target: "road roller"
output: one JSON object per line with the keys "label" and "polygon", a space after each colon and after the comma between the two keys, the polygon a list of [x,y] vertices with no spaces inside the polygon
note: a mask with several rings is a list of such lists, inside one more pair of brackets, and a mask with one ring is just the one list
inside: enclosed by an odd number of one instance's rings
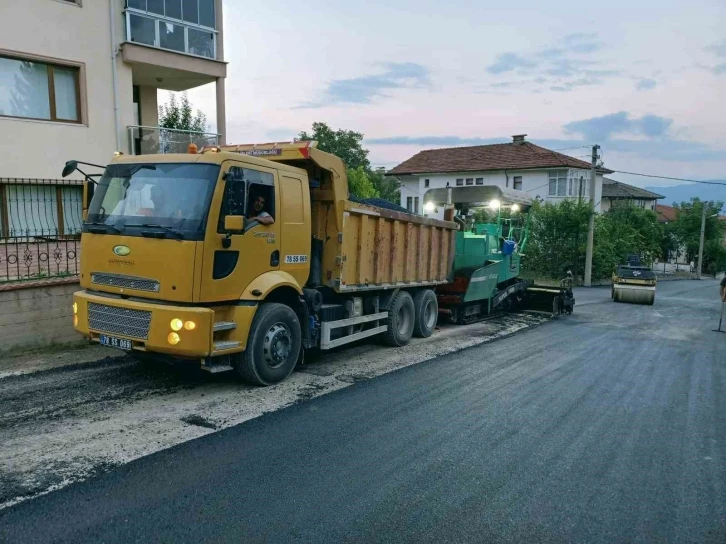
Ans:
{"label": "road roller", "polygon": [[648,267],[632,265],[619,265],[612,278],[612,289],[611,296],[613,301],[634,304],[653,305],[655,299],[656,285],[657,280],[654,272]]}

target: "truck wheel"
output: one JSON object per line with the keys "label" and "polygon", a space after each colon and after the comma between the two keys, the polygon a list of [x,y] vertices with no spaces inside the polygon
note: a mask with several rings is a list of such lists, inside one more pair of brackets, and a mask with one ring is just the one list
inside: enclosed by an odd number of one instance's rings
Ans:
{"label": "truck wheel", "polygon": [[413,334],[415,319],[415,311],[413,299],[409,293],[405,291],[399,291],[393,298],[386,323],[389,329],[384,333],[384,341],[387,345],[395,347],[400,347],[408,344]]}
{"label": "truck wheel", "polygon": [[429,289],[418,291],[413,298],[415,315],[414,328],[413,334],[417,337],[422,338],[426,338],[432,335],[436,325],[438,316],[438,305],[435,293]]}
{"label": "truck wheel", "polygon": [[238,373],[244,380],[257,385],[269,385],[282,381],[292,372],[298,360],[301,347],[301,330],[298,318],[294,311],[286,305],[277,303],[265,303],[260,306],[252,322],[247,344],[247,349],[236,357],[235,366]]}

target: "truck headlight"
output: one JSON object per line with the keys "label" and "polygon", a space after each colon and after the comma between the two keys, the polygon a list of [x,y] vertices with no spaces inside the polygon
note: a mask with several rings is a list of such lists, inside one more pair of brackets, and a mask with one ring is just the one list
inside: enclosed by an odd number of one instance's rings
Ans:
{"label": "truck headlight", "polygon": [[170,332],[167,338],[169,344],[174,345],[178,344],[180,342],[180,338],[178,334],[175,332]]}
{"label": "truck headlight", "polygon": [[184,324],[182,320],[178,318],[171,319],[170,326],[173,331],[179,331],[183,328]]}
{"label": "truck headlight", "polygon": [[195,329],[196,327],[196,323],[193,321],[186,321],[184,324],[184,329],[188,331],[191,331]]}

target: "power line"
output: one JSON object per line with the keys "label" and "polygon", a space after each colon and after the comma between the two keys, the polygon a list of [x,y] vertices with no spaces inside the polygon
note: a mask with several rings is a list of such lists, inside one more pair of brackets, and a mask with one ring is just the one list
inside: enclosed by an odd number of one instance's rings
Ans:
{"label": "power line", "polygon": [[620,171],[613,171],[616,173],[620,173],[639,176],[643,177],[665,179],[669,180],[690,182],[697,183],[713,185],[719,185],[726,186],[726,182],[700,180],[681,178],[663,176],[646,174],[632,172]]}
{"label": "power line", "polygon": [[557,151],[555,152],[561,151],[584,148],[588,149],[591,147],[589,146],[581,145],[583,146],[578,146],[562,148],[553,150],[551,151]]}

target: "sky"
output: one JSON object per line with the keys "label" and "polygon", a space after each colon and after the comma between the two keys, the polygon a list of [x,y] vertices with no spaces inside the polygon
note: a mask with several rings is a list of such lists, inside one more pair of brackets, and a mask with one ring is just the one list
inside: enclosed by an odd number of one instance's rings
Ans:
{"label": "sky", "polygon": [[[363,133],[373,166],[392,167],[424,149],[511,141],[512,134],[527,134],[528,140],[588,161],[592,144],[600,144],[605,166],[611,169],[693,179],[726,179],[726,0],[613,0],[593,3],[558,0],[478,1],[388,0],[384,2],[287,2],[272,0],[252,4],[226,0],[224,4],[225,59],[229,64],[226,84],[228,144],[290,140],[317,121]],[[215,97],[213,84],[189,91],[190,101],[208,115],[214,129]],[[640,186],[669,185],[667,181],[614,173],[613,178]]]}

